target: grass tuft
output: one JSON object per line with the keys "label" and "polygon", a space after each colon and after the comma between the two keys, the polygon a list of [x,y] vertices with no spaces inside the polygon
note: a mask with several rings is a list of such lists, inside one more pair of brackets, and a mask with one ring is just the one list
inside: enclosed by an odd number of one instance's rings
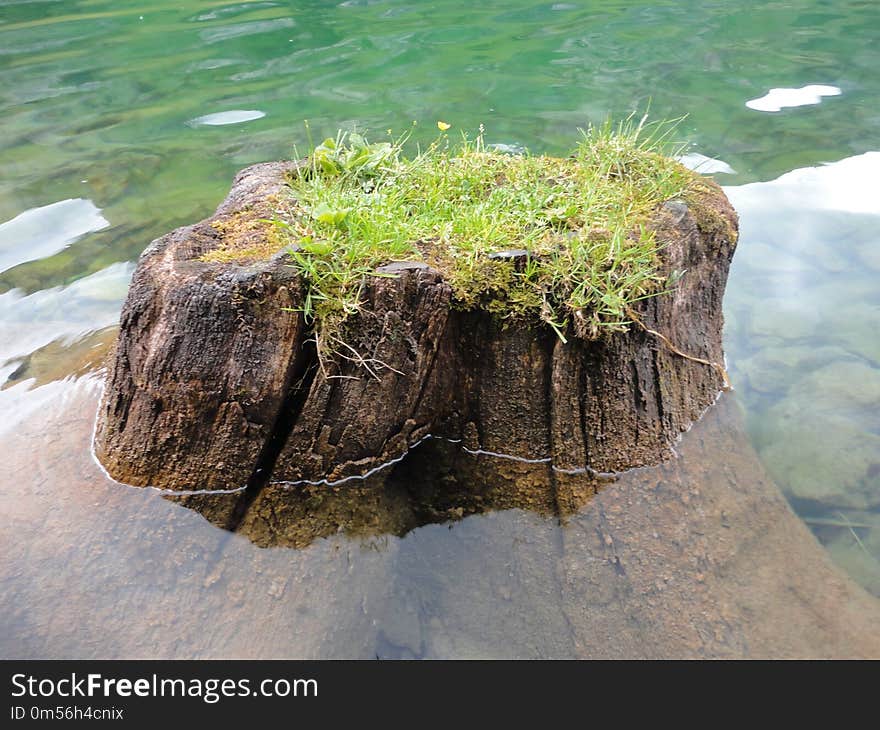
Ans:
{"label": "grass tuft", "polygon": [[[303,308],[325,356],[340,349],[346,322],[360,308],[363,286],[380,265],[396,260],[422,260],[441,271],[453,289],[455,305],[463,309],[483,308],[506,320],[529,319],[544,321],[562,337],[597,338],[601,333],[625,329],[632,323],[626,312],[636,301],[661,292],[665,279],[659,271],[659,244],[646,225],[660,203],[687,194],[699,178],[666,154],[674,124],[650,123],[630,117],[624,122],[585,129],[569,158],[505,154],[485,145],[482,127],[474,140],[462,135],[455,143],[445,134],[410,157],[403,155],[408,136],[372,145],[359,134],[342,132],[311,149],[307,163],[290,179],[294,214],[276,220],[277,229],[287,237],[293,262],[309,285]],[[530,252],[523,266],[489,254],[519,248]]]}

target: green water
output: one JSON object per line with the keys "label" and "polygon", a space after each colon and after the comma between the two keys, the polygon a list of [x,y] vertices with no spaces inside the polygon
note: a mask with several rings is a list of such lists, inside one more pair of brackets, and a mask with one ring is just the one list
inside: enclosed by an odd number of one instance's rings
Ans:
{"label": "green water", "polygon": [[[0,415],[13,422],[32,412],[61,408],[49,394],[116,320],[134,260],[153,237],[209,214],[223,196],[234,173],[248,163],[291,156],[294,145],[306,146],[305,118],[317,137],[341,127],[403,131],[416,122],[416,139],[432,139],[441,118],[461,131],[485,124],[488,141],[560,155],[572,145],[578,127],[650,107],[653,118],[685,117],[678,134],[691,151],[724,161],[737,172],[717,175],[740,212],[743,230],[726,297],[728,358],[753,441],[770,473],[836,560],[870,591],[880,596],[880,289],[880,194],[880,145],[880,9],[874,1],[782,0],[778,2],[483,2],[169,2],[0,0],[0,380]],[[745,106],[774,87],[796,88],[811,84],[835,86],[841,94],[771,114]],[[237,110],[261,112],[253,120],[216,126],[198,119]],[[840,161],[842,165],[772,181],[792,171]],[[7,586],[15,597],[20,583],[10,574]]]}

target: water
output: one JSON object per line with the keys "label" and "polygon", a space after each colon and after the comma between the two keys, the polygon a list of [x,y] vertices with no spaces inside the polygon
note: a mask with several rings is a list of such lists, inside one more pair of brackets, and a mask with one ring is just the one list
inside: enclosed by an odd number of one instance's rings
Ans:
{"label": "water", "polygon": [[[387,521],[330,536],[318,527],[303,547],[259,547],[244,535],[231,536],[180,504],[107,482],[88,457],[88,436],[96,395],[91,377],[109,344],[133,262],[152,237],[211,213],[237,170],[252,162],[287,157],[306,145],[305,118],[316,137],[355,125],[379,135],[415,126],[416,138],[432,139],[439,118],[467,131],[485,123],[489,142],[554,154],[566,152],[580,126],[649,106],[655,119],[687,116],[679,128],[691,160],[716,173],[741,215],[742,233],[725,301],[727,356],[751,443],[789,501],[840,567],[874,595],[880,595],[880,292],[876,283],[880,261],[880,114],[877,110],[880,14],[874,2],[804,0],[731,4],[694,2],[478,3],[341,2],[58,2],[0,2],[0,383],[0,408],[5,458],[0,484],[4,516],[0,656],[43,656],[567,656],[599,653],[677,655],[697,652],[671,616],[696,614],[708,584],[716,615],[732,579],[719,573],[725,532],[704,550],[707,568],[678,574],[686,554],[626,552],[645,538],[634,524],[610,536],[631,585],[624,596],[615,572],[588,577],[586,565],[606,565],[608,545],[588,542],[615,505],[626,505],[648,530],[670,507],[644,501],[627,480],[605,487],[561,528],[553,515],[500,500],[482,514],[423,516],[414,523]],[[762,587],[778,601],[762,603],[765,629],[736,624],[735,615],[699,634],[716,654],[753,654],[760,631],[777,638],[778,654],[823,653],[783,626],[797,612],[767,586],[767,574],[807,582],[806,571],[825,576],[808,533],[785,527],[788,573],[758,533],[774,491],[750,487],[751,463],[707,452],[688,434],[674,481],[687,477],[697,492],[666,537],[697,550],[707,506],[730,498],[717,491],[729,472],[753,509],[739,523],[739,545],[763,544],[774,569],[741,580],[754,603]],[[728,436],[740,428],[733,400],[713,415]],[[827,653],[846,653],[845,632],[827,627]],[[786,106],[759,103],[773,89]],[[877,609],[854,598],[863,609],[854,626]],[[692,588],[668,599],[675,581]]]}

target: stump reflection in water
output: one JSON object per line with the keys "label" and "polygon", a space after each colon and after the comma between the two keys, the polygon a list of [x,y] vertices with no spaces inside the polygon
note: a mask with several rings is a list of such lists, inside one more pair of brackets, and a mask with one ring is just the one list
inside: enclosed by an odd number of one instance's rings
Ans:
{"label": "stump reflection in water", "polygon": [[440,438],[427,438],[411,449],[404,458],[361,479],[349,479],[333,485],[269,482],[255,496],[242,492],[227,494],[201,494],[165,497],[197,511],[214,524],[244,535],[259,546],[303,548],[319,538],[338,533],[365,538],[389,534],[401,537],[420,526],[459,520],[467,516],[496,510],[521,509],[564,520],[588,502],[601,486],[615,477],[580,473],[564,473],[545,460],[530,460],[512,455],[471,453],[459,443]]}

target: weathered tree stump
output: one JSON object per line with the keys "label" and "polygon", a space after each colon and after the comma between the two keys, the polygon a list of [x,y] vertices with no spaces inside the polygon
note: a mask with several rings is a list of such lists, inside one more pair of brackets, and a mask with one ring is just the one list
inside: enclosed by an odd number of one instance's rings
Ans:
{"label": "weathered tree stump", "polygon": [[243,170],[213,217],[154,241],[141,257],[122,313],[120,336],[110,368],[97,431],[96,454],[114,478],[127,483],[181,490],[227,489],[248,485],[252,496],[268,481],[335,481],[364,473],[400,456],[427,434],[463,441],[466,446],[530,459],[549,458],[557,469],[605,472],[661,462],[675,439],[714,401],[722,384],[718,370],[678,354],[647,328],[662,333],[679,351],[712,363],[722,362],[722,298],[736,237],[737,217],[720,188],[708,182],[699,202],[671,201],[657,210],[651,224],[663,246],[661,255],[664,272],[688,271],[671,292],[641,301],[636,313],[643,326],[590,341],[573,337],[564,344],[548,325],[502,325],[493,315],[479,310],[461,311],[454,306],[451,288],[439,272],[419,262],[389,262],[384,271],[397,276],[368,278],[363,289],[364,305],[347,325],[346,335],[353,348],[384,364],[371,375],[358,363],[343,361],[330,378],[320,369],[310,329],[299,312],[306,287],[282,253],[266,260],[238,264],[206,262],[200,258],[223,243],[224,222],[265,219],[284,187],[290,164],[270,162]]}

